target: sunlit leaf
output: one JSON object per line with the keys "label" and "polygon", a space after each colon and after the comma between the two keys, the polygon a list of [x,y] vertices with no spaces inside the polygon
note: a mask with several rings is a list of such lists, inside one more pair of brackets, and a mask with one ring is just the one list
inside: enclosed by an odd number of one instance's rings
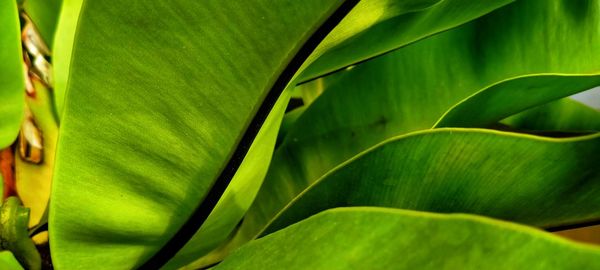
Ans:
{"label": "sunlit leaf", "polygon": [[592,206],[600,204],[600,173],[597,169],[597,161],[600,157],[600,135],[566,139],[557,139],[478,129],[462,129],[454,128],[417,132],[391,139],[342,164],[321,178],[300,194],[273,218],[266,214],[263,218],[272,219],[264,233],[272,232],[326,209],[343,206],[378,206],[446,213],[472,213],[547,228],[581,223],[600,219],[600,209]]}
{"label": "sunlit leaf", "polygon": [[[162,1],[116,1],[86,1],[82,7],[77,27],[63,109],[50,206],[49,226],[53,264],[58,268],[92,268],[129,269],[141,265],[163,246],[187,220],[206,194],[215,180],[224,168],[267,93],[304,43],[345,2],[339,1]],[[283,77],[291,80],[291,73]]]}
{"label": "sunlit leaf", "polygon": [[0,24],[3,28],[0,32],[0,128],[0,150],[13,143],[17,136],[23,115],[24,74],[23,69],[20,35],[20,26],[16,1],[11,0],[0,2]]}
{"label": "sunlit leaf", "polygon": [[216,267],[216,269],[477,269],[592,269],[600,267],[600,247],[579,244],[527,227],[477,216],[460,214],[447,215],[382,208],[357,207],[328,210],[260,239],[254,241],[241,248]]}

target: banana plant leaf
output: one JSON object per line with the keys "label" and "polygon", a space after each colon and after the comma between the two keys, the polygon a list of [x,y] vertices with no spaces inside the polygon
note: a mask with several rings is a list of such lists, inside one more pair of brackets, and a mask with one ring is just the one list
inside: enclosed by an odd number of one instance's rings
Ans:
{"label": "banana plant leaf", "polygon": [[62,2],[62,0],[24,0],[22,6],[25,11],[29,16],[39,30],[40,34],[47,45],[52,49],[53,40],[58,20]]}
{"label": "banana plant leaf", "polygon": [[250,145],[237,145],[245,138],[251,142],[258,129],[261,123],[254,123],[255,116],[265,98],[276,89],[281,92],[310,50],[336,21],[349,10],[354,1],[200,1],[86,1],[81,8],[71,60],[70,71],[61,118],[61,129],[57,152],[50,205],[49,226],[53,262],[56,268],[89,268],[128,269],[139,267],[149,259],[167,257],[166,253],[177,250],[164,244],[179,245],[170,241],[180,230],[202,201],[217,178],[233,176],[236,168],[228,165],[237,163]]}
{"label": "banana plant leaf", "polygon": [[67,87],[70,70],[71,59],[78,22],[80,17],[79,15],[84,1],[82,0],[62,0],[62,5],[59,18],[57,23],[57,27],[55,31],[55,38],[53,44],[53,57],[52,62],[54,73],[54,80],[55,111],[58,116],[62,115],[62,110],[64,106],[65,94],[67,90]]}
{"label": "banana plant leaf", "polygon": [[491,86],[478,92],[457,104],[447,111],[435,125],[435,127],[467,127],[488,126],[502,119],[514,114],[530,108],[536,105],[540,105],[557,99],[589,89],[600,84],[600,75],[581,76],[575,75],[547,75],[543,74],[517,78],[502,82]]}
{"label": "banana plant leaf", "polygon": [[459,0],[414,0],[406,1],[384,0],[363,0],[353,10],[323,42],[317,49],[321,56],[303,72],[301,80],[305,81],[316,78],[351,65],[388,52],[424,38],[468,22],[514,1],[515,0],[489,0],[481,1]]}
{"label": "banana plant leaf", "polygon": [[1,251],[0,254],[0,267],[1,269],[10,270],[23,270],[23,268],[15,258],[11,252],[9,251]]}
{"label": "banana plant leaf", "polygon": [[[405,47],[391,53],[356,66],[352,69],[310,82],[301,87],[325,87],[324,92],[298,119],[275,154],[271,168],[255,202],[245,219],[242,227],[257,228],[275,214],[314,181],[339,164],[370,147],[390,137],[432,127],[445,111],[469,96],[501,81],[518,82],[504,85],[505,89],[515,91],[536,85],[545,80],[544,74],[571,74],[565,79],[580,85],[569,85],[558,89],[553,84],[526,93],[531,107],[548,100],[548,95],[558,98],[571,93],[588,89],[590,85],[599,83],[596,76],[578,76],[582,74],[600,71],[600,61],[594,56],[600,49],[600,36],[595,32],[599,12],[595,8],[586,16],[571,17],[572,8],[566,9],[554,8],[558,4],[567,6],[572,5],[572,1],[552,2],[540,0],[516,2],[472,22]],[[500,105],[496,111],[498,120],[509,111],[512,101]],[[584,44],[573,44],[572,40],[584,38],[590,40]],[[557,53],[554,58],[548,60],[547,49]],[[521,81],[512,78],[528,75],[527,80]],[[521,61],[525,54],[532,61]],[[347,108],[361,108],[352,111]]]}
{"label": "banana plant leaf", "polygon": [[527,227],[477,216],[461,214],[445,215],[394,209],[362,207],[336,209],[325,211],[275,233],[254,241],[235,252],[214,269],[222,269],[550,269],[595,269],[600,267],[600,247],[575,243],[541,231]]}
{"label": "banana plant leaf", "polygon": [[307,188],[274,217],[264,216],[270,223],[262,234],[270,233],[329,208],[345,206],[378,206],[448,213],[473,213],[545,228],[552,228],[600,220],[600,209],[588,206],[600,204],[600,173],[597,169],[597,161],[600,157],[600,134],[564,139],[558,139],[480,129],[466,129],[452,128],[416,132],[391,139],[340,165]]}
{"label": "banana plant leaf", "polygon": [[2,106],[0,106],[0,150],[13,143],[17,136],[23,115],[24,93],[24,77],[20,35],[20,26],[16,1],[2,1],[0,4],[0,25],[2,25],[2,30],[0,33],[0,101],[2,101]]}
{"label": "banana plant leaf", "polygon": [[600,131],[600,111],[594,109],[570,98],[565,98],[540,106],[528,110],[505,119],[500,122],[521,130],[567,131],[578,132]]}
{"label": "banana plant leaf", "polygon": [[175,257],[166,264],[162,269],[176,269],[185,265],[206,254],[224,242],[237,226],[252,203],[258,191],[267,172],[275,146],[278,130],[290,97],[290,91],[286,90],[274,106],[265,123],[257,135],[235,176],[206,221],[200,229],[178,253]]}

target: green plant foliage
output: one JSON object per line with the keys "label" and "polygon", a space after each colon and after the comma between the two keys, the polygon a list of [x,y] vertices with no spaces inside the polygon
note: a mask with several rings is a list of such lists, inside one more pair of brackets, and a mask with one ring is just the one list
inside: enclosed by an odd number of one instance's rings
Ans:
{"label": "green plant foliage", "polygon": [[217,266],[216,269],[595,269],[600,267],[600,248],[581,244],[575,244],[555,236],[527,227],[475,216],[462,214],[448,215],[426,213],[394,209],[358,207],[328,210],[282,230],[246,245]]}
{"label": "green plant foliage", "polygon": [[23,0],[23,8],[27,13],[36,26],[39,30],[42,37],[51,48],[55,32],[58,21],[62,0]]}
{"label": "green plant foliage", "polygon": [[243,217],[253,201],[267,172],[275,145],[278,128],[282,120],[289,98],[289,91],[285,91],[274,107],[254,141],[232,181],[207,220],[196,234],[163,269],[174,269],[186,265],[201,256],[206,254],[225,241]]}
{"label": "green plant foliage", "polygon": [[2,30],[0,33],[0,100],[3,104],[0,107],[0,149],[4,148],[12,143],[17,136],[23,115],[23,98],[24,86],[22,57],[20,37],[20,26],[16,1],[0,1],[0,25],[2,25]]}
{"label": "green plant foliage", "polygon": [[196,208],[227,162],[262,100],[299,48],[312,34],[343,2],[337,1],[286,1],[282,2],[262,1],[227,2],[219,1],[183,2],[161,1],[146,2],[136,1],[87,1],[82,6],[72,53],[68,83],[62,115],[49,218],[50,242],[54,264],[58,268],[132,268],[143,263],[168,241]]}
{"label": "green plant foliage", "polygon": [[515,128],[522,130],[541,130],[556,131],[595,132],[600,131],[600,112],[569,98],[565,98],[533,108],[503,120],[501,122]]}
{"label": "green plant foliage", "polygon": [[0,254],[0,268],[7,270],[23,270],[23,268],[15,258],[11,252],[9,251],[1,251]]}
{"label": "green plant foliage", "polygon": [[262,216],[267,220],[271,220],[267,233],[301,220],[311,215],[333,207],[370,205],[436,212],[454,212],[478,214],[541,227],[553,227],[580,223],[600,219],[600,209],[585,206],[600,204],[600,173],[597,169],[597,161],[600,156],[600,135],[569,139],[555,139],[485,130],[448,128],[408,134],[386,141],[337,167],[310,186],[275,216]]}
{"label": "green plant foliage", "polygon": [[363,0],[353,10],[323,42],[317,50],[323,54],[302,73],[302,80],[312,79],[356,63],[385,53],[419,40],[426,37],[455,27],[485,14],[514,1],[515,0],[488,0],[482,1],[460,0],[412,0],[406,1],[384,0]]}
{"label": "green plant foliage", "polygon": [[[600,37],[594,34],[598,20],[598,5],[586,9],[587,16],[571,17],[572,9],[556,7],[570,5],[568,1],[551,1],[538,0],[516,2],[472,22],[405,47],[387,55],[372,60],[346,71],[313,81],[300,87],[322,88],[323,94],[309,106],[290,129],[284,141],[275,154],[274,161],[256,201],[243,221],[252,229],[266,220],[260,216],[272,216],[314,181],[336,166],[364,150],[390,137],[432,127],[448,109],[473,94],[486,92],[520,94],[510,101],[500,100],[495,104],[474,103],[473,110],[456,114],[457,119],[476,119],[487,112],[499,121],[509,112],[517,113],[513,106],[532,106],[586,89],[598,83],[596,76],[578,76],[585,73],[592,74],[600,69],[600,61],[593,56],[600,48]],[[590,43],[574,44],[570,41],[584,36],[589,37]],[[552,58],[547,58],[547,49],[556,53]],[[573,76],[545,76],[550,73]],[[528,55],[528,61],[522,61],[523,55]]]}
{"label": "green plant foliage", "polygon": [[79,20],[79,16],[84,0],[62,0],[61,15],[57,23],[57,27],[53,44],[53,56],[54,82],[55,110],[58,115],[61,115],[64,103],[70,71],[71,58],[77,29],[77,24]]}
{"label": "green plant foliage", "polygon": [[34,270],[41,269],[41,259],[33,242],[29,237],[28,232],[29,210],[21,206],[20,200],[16,197],[10,197],[4,201],[4,202],[0,208],[0,245],[3,249],[11,251],[19,262],[27,269]]}

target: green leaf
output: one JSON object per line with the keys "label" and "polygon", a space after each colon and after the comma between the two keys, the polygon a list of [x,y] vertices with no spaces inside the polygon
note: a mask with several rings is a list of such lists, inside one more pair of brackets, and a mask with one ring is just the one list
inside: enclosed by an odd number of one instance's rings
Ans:
{"label": "green leaf", "polygon": [[71,60],[67,89],[63,107],[50,206],[49,225],[53,263],[59,269],[88,268],[130,269],[141,265],[160,249],[188,219],[223,170],[230,159],[235,149],[266,95],[280,77],[291,80],[291,74],[282,74],[298,51],[313,34],[344,2],[340,1],[194,1],[111,1],[86,1],[81,8]]}
{"label": "green leaf", "polygon": [[363,0],[353,10],[323,42],[316,50],[322,55],[303,72],[301,80],[306,81],[388,52],[424,38],[449,29],[470,21],[514,1],[515,0],[492,0],[482,1],[460,0],[412,0],[406,1],[384,0]]}
{"label": "green leaf", "polygon": [[0,2],[0,25],[2,25],[2,30],[0,33],[0,132],[0,149],[3,149],[14,142],[18,134],[23,115],[24,93],[24,78],[22,54],[20,35],[20,26],[16,1],[10,0]]}
{"label": "green leaf", "polygon": [[48,46],[52,46],[52,42],[54,38],[55,31],[59,16],[59,13],[61,8],[62,0],[24,0],[23,7],[25,11],[29,16],[38,29],[43,39]]}
{"label": "green leaf", "polygon": [[272,219],[263,234],[275,231],[326,209],[343,206],[378,206],[448,213],[473,213],[546,228],[576,224],[600,219],[600,209],[590,205],[600,205],[600,173],[597,169],[597,161],[600,157],[600,134],[570,139],[557,139],[479,129],[464,129],[452,128],[417,132],[391,139],[340,165],[307,188],[274,217],[267,213],[261,218]]}
{"label": "green leaf", "polygon": [[71,58],[72,54],[79,16],[84,0],[62,0],[62,5],[59,18],[57,23],[57,27],[55,31],[55,39],[53,43],[53,57],[52,62],[54,73],[54,83],[55,109],[58,115],[62,115],[62,111],[64,106],[64,102],[70,71]]}
{"label": "green leaf", "polygon": [[10,251],[1,251],[0,254],[0,268],[6,270],[23,270],[23,268],[18,262]]}
{"label": "green leaf", "polygon": [[163,269],[176,269],[206,254],[224,242],[237,226],[252,203],[258,191],[267,172],[275,145],[279,128],[290,97],[290,91],[286,90],[274,106],[251,146],[242,164],[236,173],[232,181],[205,223],[193,237]]}
{"label": "green leaf", "polygon": [[14,254],[18,261],[28,269],[32,270],[41,269],[41,258],[34,244],[28,234],[29,210],[21,206],[20,200],[16,197],[8,197],[0,208],[0,244],[2,248],[10,251]]}
{"label": "green leaf", "polygon": [[536,75],[512,79],[498,83],[480,91],[469,97],[447,111],[435,125],[435,127],[475,127],[488,126],[509,116],[533,107],[589,89],[600,84],[600,75],[587,76],[583,75],[545,75]]}
{"label": "green leaf", "polygon": [[598,111],[570,98],[566,98],[533,108],[518,114],[514,115],[503,120],[500,122],[521,130],[568,131],[584,132],[589,131],[600,131],[600,111]]}
{"label": "green leaf", "polygon": [[600,267],[600,247],[575,243],[541,231],[527,227],[477,216],[461,214],[447,215],[382,208],[356,207],[328,210],[260,239],[253,241],[237,251],[216,267],[216,269],[550,269],[595,269]]}
{"label": "green leaf", "polygon": [[[347,71],[341,72],[307,83],[301,87],[325,88],[324,92],[298,119],[275,154],[271,168],[255,202],[244,221],[242,228],[252,230],[260,227],[288,203],[308,186],[336,166],[368,148],[388,138],[413,131],[431,128],[450,107],[476,92],[504,80],[510,81],[504,89],[515,91],[536,85],[541,79],[540,73],[555,73],[574,74],[566,80],[580,85],[570,85],[558,89],[561,93],[557,95],[547,90],[556,89],[555,85],[525,93],[528,99],[538,103],[547,99],[548,92],[556,97],[567,94],[564,90],[571,91],[596,82],[597,78],[574,75],[600,71],[600,59],[594,56],[600,49],[600,36],[596,33],[600,14],[596,5],[584,10],[587,16],[572,17],[574,2],[565,0],[561,1],[530,0],[516,2],[470,23],[407,46],[389,54],[358,65]],[[520,97],[513,101],[494,104],[507,107],[526,98]],[[523,81],[510,79],[529,74],[528,80]],[[584,38],[590,42],[583,43],[571,42]],[[553,51],[553,57],[549,59],[547,51]],[[522,61],[525,56],[531,61]]]}

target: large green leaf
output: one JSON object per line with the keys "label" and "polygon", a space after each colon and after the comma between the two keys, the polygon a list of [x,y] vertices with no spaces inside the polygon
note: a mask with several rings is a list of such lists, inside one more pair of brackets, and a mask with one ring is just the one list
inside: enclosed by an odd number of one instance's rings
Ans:
{"label": "large green leaf", "polygon": [[548,131],[572,131],[577,132],[596,131],[600,131],[600,112],[594,109],[580,103],[570,98],[565,98],[560,100],[556,101],[536,107],[502,120],[502,123],[521,130]]}
{"label": "large green leaf", "polygon": [[242,164],[236,173],[232,181],[205,223],[200,229],[169,263],[163,269],[176,269],[204,255],[226,240],[242,219],[255,197],[267,172],[275,145],[279,128],[289,100],[290,91],[285,91],[273,108],[251,146]]}
{"label": "large green leaf", "polygon": [[[525,93],[533,105],[548,100],[547,95],[562,96],[597,82],[595,77],[575,75],[600,71],[600,59],[594,56],[600,49],[600,36],[597,31],[599,1],[593,1],[586,16],[572,17],[573,8],[555,8],[574,5],[572,1],[556,1],[532,0],[513,3],[473,22],[418,42],[386,55],[356,66],[352,69],[310,82],[301,87],[326,88],[324,92],[298,119],[275,154],[273,163],[262,187],[242,226],[255,229],[283,207],[311,183],[336,166],[360,152],[392,136],[432,127],[448,108],[476,92],[509,79],[508,90],[519,90],[521,86],[534,86],[545,79],[539,73],[552,73],[571,74],[568,81],[580,84],[578,88],[573,85],[557,88],[553,85]],[[530,75],[526,81],[510,80],[523,75]],[[589,42],[582,44],[570,41],[586,38]],[[551,59],[546,56],[548,50],[555,53]],[[511,106],[512,101],[498,105]],[[552,93],[550,89],[559,90],[560,94]],[[523,61],[524,55],[531,61]]]}
{"label": "large green leaf", "polygon": [[302,80],[309,80],[362,61],[385,53],[439,32],[445,31],[481,16],[514,1],[515,0],[488,0],[482,1],[460,0],[411,0],[407,1],[387,0],[363,0],[356,7],[324,41],[317,49],[321,56],[302,73]]}
{"label": "large green leaf", "polygon": [[2,30],[0,33],[0,150],[13,143],[17,136],[23,115],[24,76],[20,36],[20,26],[16,1],[9,0],[0,2],[0,25],[2,25]]}
{"label": "large green leaf", "polygon": [[532,228],[470,215],[444,215],[393,209],[360,207],[358,208],[342,208],[326,211],[244,246],[216,267],[216,269],[595,269],[600,267],[600,247],[575,243]]}
{"label": "large green leaf", "polygon": [[23,8],[29,16],[38,29],[41,35],[45,42],[48,46],[52,46],[52,44],[56,28],[58,22],[59,14],[61,8],[62,0],[24,0]]}
{"label": "large green leaf", "polygon": [[[600,157],[600,134],[568,139],[557,139],[479,129],[463,129],[453,128],[432,130],[413,133],[391,139],[342,164],[311,185],[282,210],[278,214],[263,233],[271,232],[301,220],[326,209],[342,206],[356,206],[369,205],[437,212],[454,212],[479,214],[546,228],[581,223],[600,219],[600,209],[589,206],[600,205],[600,173],[597,169],[597,161]],[[262,217],[271,220],[270,212]]]}
{"label": "large green leaf", "polygon": [[341,7],[349,8],[345,1],[167,1],[112,1],[86,1],[81,8],[71,60],[67,89],[65,96],[52,190],[49,221],[53,262],[58,269],[89,268],[128,269],[141,265],[170,239],[188,219],[222,171],[234,169],[225,166],[265,97],[276,81],[284,87],[291,75],[282,73],[294,58],[303,45],[324,22]]}

